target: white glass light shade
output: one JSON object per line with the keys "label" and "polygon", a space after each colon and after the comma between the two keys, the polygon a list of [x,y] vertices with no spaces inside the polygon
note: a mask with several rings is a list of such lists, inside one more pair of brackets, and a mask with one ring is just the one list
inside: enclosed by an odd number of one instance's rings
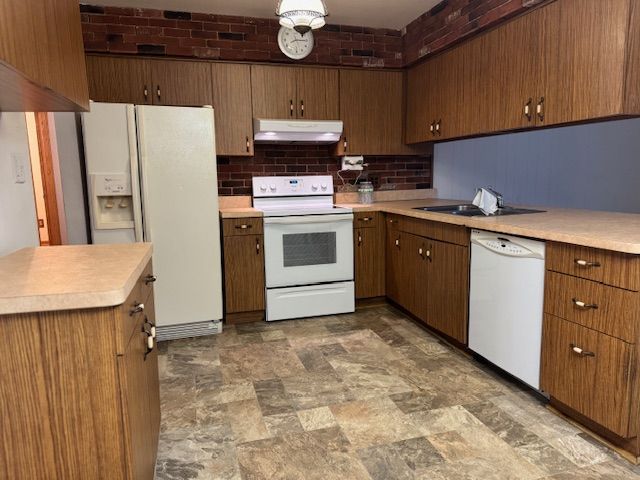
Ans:
{"label": "white glass light shade", "polygon": [[325,18],[328,13],[323,1],[321,0],[280,0],[277,8],[276,13],[280,18],[280,25],[296,30],[303,35],[312,29],[318,29],[325,25]]}

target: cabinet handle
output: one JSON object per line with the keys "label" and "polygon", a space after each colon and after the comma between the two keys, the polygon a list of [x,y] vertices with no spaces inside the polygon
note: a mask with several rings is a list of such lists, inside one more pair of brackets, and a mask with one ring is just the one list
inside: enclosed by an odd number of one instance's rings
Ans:
{"label": "cabinet handle", "polygon": [[545,97],[541,97],[536,107],[536,113],[538,117],[541,122],[544,121],[544,110],[543,106],[545,99]]}
{"label": "cabinet handle", "polygon": [[143,92],[145,103],[148,99],[148,89],[146,84],[145,83],[143,90]]}
{"label": "cabinet handle", "polygon": [[[359,221],[368,222],[372,220],[372,217],[363,217],[358,219]],[[391,222],[393,222],[392,219]]]}
{"label": "cabinet handle", "polygon": [[399,247],[400,246],[400,242],[399,239],[396,239],[395,242],[395,246]]}
{"label": "cabinet handle", "polygon": [[143,303],[136,303],[132,309],[130,311],[130,316],[131,316],[138,313],[143,312],[145,307]]}
{"label": "cabinet handle", "polygon": [[432,136],[435,136],[435,123],[436,123],[435,121],[430,124],[430,128],[429,129]]}
{"label": "cabinet handle", "polygon": [[581,267],[589,267],[587,268],[594,267],[599,267],[602,265],[598,262],[592,262],[580,259],[575,259],[574,262],[577,265]]}
{"label": "cabinet handle", "polygon": [[246,136],[246,151],[247,153],[250,152],[250,143],[249,138],[250,137]]}
{"label": "cabinet handle", "polygon": [[147,275],[144,280],[144,282],[147,286],[148,285],[157,281],[157,277],[153,275]]}
{"label": "cabinet handle", "polygon": [[524,110],[523,113],[529,122],[532,120],[531,108],[533,100],[532,98],[529,98],[527,102],[524,106]]}
{"label": "cabinet handle", "polygon": [[293,117],[294,115],[294,104],[293,100],[290,100],[290,116]]}
{"label": "cabinet handle", "polygon": [[156,91],[157,97],[160,102],[161,99],[161,92],[160,87],[158,84],[157,87]]}
{"label": "cabinet handle", "polygon": [[362,245],[362,237],[359,233],[358,238],[358,240],[357,245],[360,246]]}
{"label": "cabinet handle", "polygon": [[595,357],[595,353],[590,351],[586,351],[579,347],[577,345],[572,343],[570,345],[572,352],[582,357]]}
{"label": "cabinet handle", "polygon": [[244,230],[252,228],[252,225],[248,224],[242,224],[240,225],[235,225],[236,230],[237,229],[241,229]]}
{"label": "cabinet handle", "polygon": [[418,251],[419,256],[420,256],[424,261],[425,257],[423,253],[423,248],[419,248]]}
{"label": "cabinet handle", "polygon": [[261,249],[261,247],[259,238],[256,238],[256,252],[259,256]]}
{"label": "cabinet handle", "polygon": [[598,309],[598,305],[596,304],[588,304],[579,300],[573,297],[572,302],[576,307],[587,310],[588,309]]}
{"label": "cabinet handle", "polygon": [[343,144],[344,152],[347,152],[348,148],[348,141],[346,136],[344,137],[343,138]]}
{"label": "cabinet handle", "polygon": [[[145,322],[143,326],[143,331],[149,335],[154,339],[156,338],[156,325],[149,321],[147,317],[145,317]],[[147,330],[147,326],[149,327]]]}
{"label": "cabinet handle", "polygon": [[435,130],[438,136],[441,136],[441,124],[442,120],[441,119],[436,122]]}
{"label": "cabinet handle", "polygon": [[300,101],[301,113],[301,117],[304,117],[304,110],[305,112],[304,105],[304,101],[302,100]]}

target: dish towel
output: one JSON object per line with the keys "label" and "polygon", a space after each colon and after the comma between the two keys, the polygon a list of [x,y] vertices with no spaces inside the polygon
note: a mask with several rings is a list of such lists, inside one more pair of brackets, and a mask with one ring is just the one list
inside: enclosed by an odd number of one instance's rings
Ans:
{"label": "dish towel", "polygon": [[472,203],[480,208],[481,211],[486,215],[493,215],[498,209],[498,204],[497,197],[487,190],[483,188],[479,188],[477,193]]}

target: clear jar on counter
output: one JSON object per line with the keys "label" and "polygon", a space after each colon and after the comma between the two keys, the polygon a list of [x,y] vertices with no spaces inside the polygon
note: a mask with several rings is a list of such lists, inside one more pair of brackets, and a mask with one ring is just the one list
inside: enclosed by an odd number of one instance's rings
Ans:
{"label": "clear jar on counter", "polygon": [[374,188],[372,182],[368,181],[364,181],[359,184],[358,188],[359,198],[359,202],[362,204],[373,204],[373,194]]}

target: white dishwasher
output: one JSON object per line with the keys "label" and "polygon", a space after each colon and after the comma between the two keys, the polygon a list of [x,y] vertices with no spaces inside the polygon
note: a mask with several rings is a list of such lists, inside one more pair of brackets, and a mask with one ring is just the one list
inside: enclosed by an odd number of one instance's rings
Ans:
{"label": "white dishwasher", "polygon": [[545,242],[538,241],[492,232],[471,230],[471,256],[469,318],[469,348],[492,363],[534,388],[539,389],[540,358],[542,329],[545,262]]}

